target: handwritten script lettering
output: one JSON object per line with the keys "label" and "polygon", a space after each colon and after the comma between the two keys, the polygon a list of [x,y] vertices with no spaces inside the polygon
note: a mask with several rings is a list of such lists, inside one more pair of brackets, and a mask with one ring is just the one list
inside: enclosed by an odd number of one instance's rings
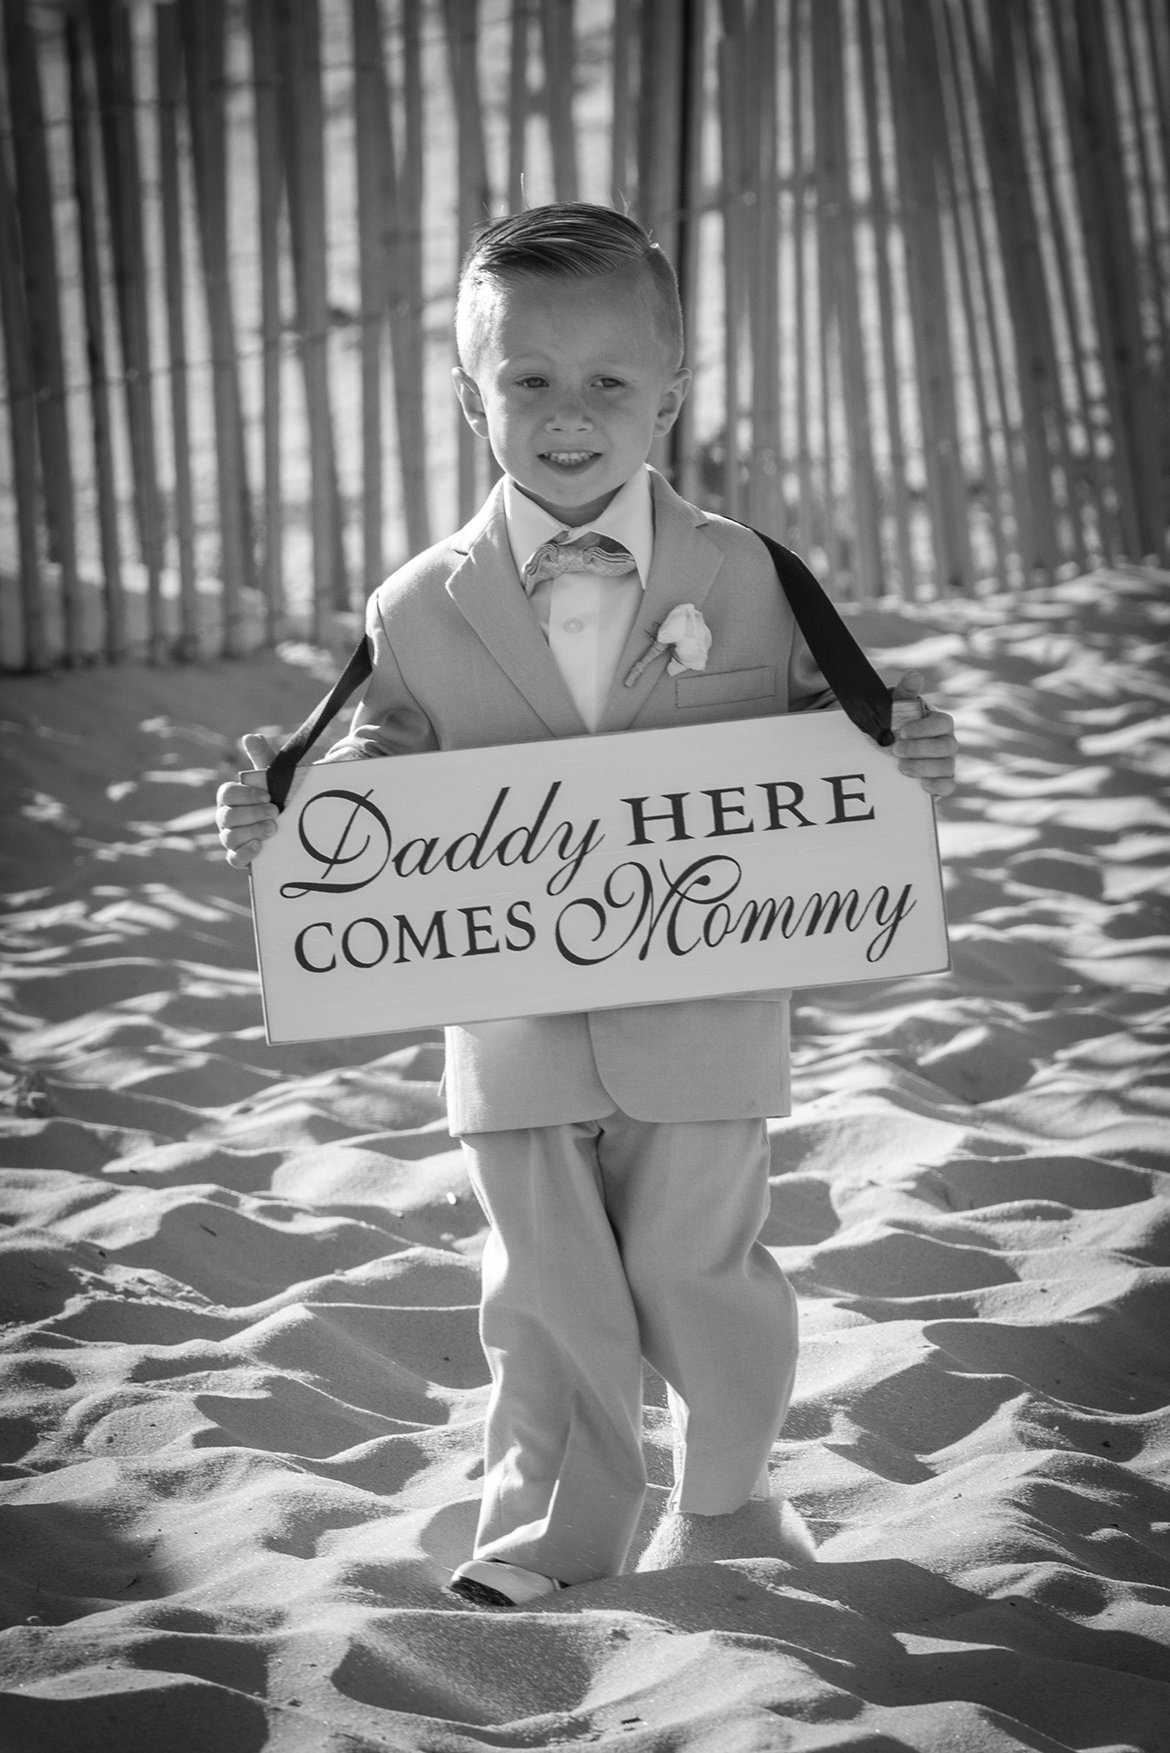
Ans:
{"label": "handwritten script lettering", "polygon": [[890,885],[878,884],[865,895],[857,888],[757,899],[738,897],[744,871],[737,860],[726,854],[710,854],[672,875],[664,860],[658,863],[657,874],[639,861],[628,861],[612,870],[598,895],[577,897],[562,908],[554,926],[557,950],[567,961],[580,966],[596,965],[631,949],[644,962],[657,940],[676,958],[729,941],[766,943],[775,930],[786,941],[799,935],[831,937],[839,929],[845,933],[872,932],[864,952],[869,965],[883,960],[903,922],[916,907],[909,882],[895,895]]}
{"label": "handwritten script lettering", "polygon": [[545,885],[550,896],[561,893],[570,885],[584,861],[604,840],[598,819],[591,820],[583,830],[567,819],[549,827],[548,820],[561,787],[561,781],[552,782],[530,822],[513,825],[493,838],[511,788],[500,788],[481,826],[446,840],[439,836],[409,838],[397,846],[388,816],[372,800],[372,790],[360,794],[341,787],[319,792],[300,808],[297,825],[299,843],[319,867],[315,876],[282,883],[280,894],[286,899],[298,899],[310,893],[340,894],[357,891],[375,882],[390,865],[400,878],[483,869],[493,864],[505,868],[535,864],[551,853],[555,866]]}

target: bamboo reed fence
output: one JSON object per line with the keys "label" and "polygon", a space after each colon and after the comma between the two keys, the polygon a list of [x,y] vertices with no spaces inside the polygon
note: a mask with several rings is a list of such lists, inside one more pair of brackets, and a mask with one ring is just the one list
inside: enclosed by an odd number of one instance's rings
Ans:
{"label": "bamboo reed fence", "polygon": [[141,0],[4,0],[0,96],[0,664],[15,670],[143,655],[155,661],[236,653],[292,636],[327,643],[351,625],[382,574],[472,512],[496,470],[459,418],[450,385],[452,300],[458,262],[477,223],[523,204],[578,198],[629,206],[678,263],[695,385],[682,418],[655,458],[688,496],[766,529],[803,552],[841,600],[1019,591],[1061,569],[1165,556],[1170,452],[1170,21],[1161,0]]}

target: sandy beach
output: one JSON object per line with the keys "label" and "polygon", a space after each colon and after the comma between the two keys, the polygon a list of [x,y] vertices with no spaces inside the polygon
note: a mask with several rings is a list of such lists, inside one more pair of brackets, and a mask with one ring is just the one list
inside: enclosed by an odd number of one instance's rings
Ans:
{"label": "sandy beach", "polygon": [[[236,769],[243,730],[289,730],[324,690],[331,660],[302,648],[204,668],[94,670],[4,680],[3,1110],[0,1114],[0,1750],[4,1753],[435,1753],[583,1745],[631,1752],[1167,1753],[1170,1748],[1170,900],[1169,574],[1103,571],[1014,598],[868,608],[853,624],[887,676],[916,666],[961,725],[961,790],[939,810],[954,962],[950,975],[801,994],[796,1014],[794,1115],[771,1123],[774,1198],[765,1238],[799,1292],[803,1339],[794,1407],[773,1457],[774,1486],[797,1504],[819,1544],[814,1566],[746,1559],[626,1576],[569,1590],[521,1613],[476,1612],[441,1591],[474,1528],[487,1374],[475,1333],[482,1220],[443,1119],[439,1033],[279,1048],[264,1042],[246,882],[222,862],[213,825],[214,787]],[[665,1495],[671,1447],[660,1383],[647,1382],[648,1529]]]}

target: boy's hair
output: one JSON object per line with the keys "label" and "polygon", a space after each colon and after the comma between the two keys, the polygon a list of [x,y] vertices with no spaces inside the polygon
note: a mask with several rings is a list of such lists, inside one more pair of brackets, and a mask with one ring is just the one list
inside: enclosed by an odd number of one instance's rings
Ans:
{"label": "boy's hair", "polygon": [[527,281],[601,278],[622,274],[630,278],[634,297],[648,313],[668,355],[672,371],[681,365],[684,345],[683,320],[675,271],[667,256],[639,223],[626,214],[582,201],[541,206],[490,223],[482,230],[467,253],[460,272],[456,311],[456,340],[461,364],[471,372],[484,337],[485,315],[480,293],[483,288]]}

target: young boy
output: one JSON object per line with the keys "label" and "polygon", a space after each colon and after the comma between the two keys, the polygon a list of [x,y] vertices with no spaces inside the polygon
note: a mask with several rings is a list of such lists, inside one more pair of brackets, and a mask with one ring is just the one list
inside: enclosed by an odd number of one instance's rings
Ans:
{"label": "young boy", "polygon": [[[647,1487],[641,1443],[643,1358],[667,1381],[676,1434],[674,1490],[640,1568],[741,1555],[811,1557],[799,1516],[769,1492],[767,1462],[790,1398],[797,1346],[795,1297],[759,1235],[769,1202],[766,1118],[787,1111],[787,995],[774,993],[457,1027],[447,1030],[448,1118],[491,1226],[483,1260],[481,1335],[492,1373],[482,1505],[473,1556],[449,1585],[477,1605],[517,1606],[561,1587],[623,1570]],[[489,225],[466,257],[458,292],[456,393],[472,430],[488,440],[505,475],[471,525],[402,567],[372,597],[367,624],[375,662],[366,695],[332,761],[816,710],[834,701],[796,628],[764,546],[743,527],[685,504],[645,462],[653,440],[670,430],[689,387],[675,274],[641,227],[623,214],[577,203],[538,208]],[[935,710],[900,731],[893,757],[937,796],[952,791],[955,748],[951,718]],[[227,784],[219,793],[220,834],[232,864],[245,865],[273,830],[275,810],[246,786]],[[662,651],[638,671],[659,624],[684,603],[711,636],[707,666],[680,675]],[[263,739],[244,739],[255,765],[271,758]],[[896,692],[910,699],[923,683],[910,674]]]}

